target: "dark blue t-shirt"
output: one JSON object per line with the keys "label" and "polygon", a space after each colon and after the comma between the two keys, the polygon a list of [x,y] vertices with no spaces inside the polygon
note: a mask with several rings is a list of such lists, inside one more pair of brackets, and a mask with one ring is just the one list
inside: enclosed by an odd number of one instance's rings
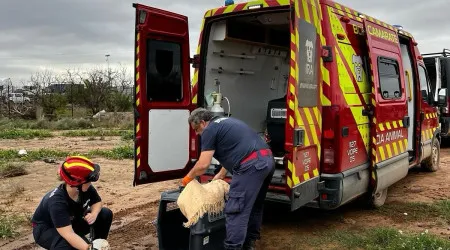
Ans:
{"label": "dark blue t-shirt", "polygon": [[96,190],[91,184],[87,191],[82,193],[82,200],[79,204],[70,198],[65,188],[65,184],[62,184],[53,190],[47,193],[43,198],[37,208],[32,218],[32,222],[39,224],[45,224],[51,228],[55,227],[57,228],[67,226],[72,224],[72,220],[83,218],[88,206],[91,206],[96,203],[102,201]]}
{"label": "dark blue t-shirt", "polygon": [[238,119],[227,117],[217,118],[212,120],[204,130],[201,136],[201,150],[204,151],[215,150],[214,156],[228,171],[232,172],[233,168],[239,166],[241,161],[248,155],[254,151],[269,148],[269,147],[262,137],[258,135],[255,131],[246,124]]}

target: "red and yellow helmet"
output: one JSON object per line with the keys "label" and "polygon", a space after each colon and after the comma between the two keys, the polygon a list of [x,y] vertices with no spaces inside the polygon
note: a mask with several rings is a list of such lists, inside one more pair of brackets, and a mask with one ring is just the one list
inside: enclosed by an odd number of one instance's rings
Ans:
{"label": "red and yellow helmet", "polygon": [[94,163],[86,157],[80,156],[70,156],[66,158],[64,163],[60,166],[59,170],[59,174],[64,181],[71,186],[79,186],[85,183],[97,181],[99,177],[100,171],[100,166]]}

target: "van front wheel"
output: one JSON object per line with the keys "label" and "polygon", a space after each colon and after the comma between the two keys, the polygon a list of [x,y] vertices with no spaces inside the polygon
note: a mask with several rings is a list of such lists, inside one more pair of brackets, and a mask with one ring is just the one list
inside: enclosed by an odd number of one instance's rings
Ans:
{"label": "van front wheel", "polygon": [[422,166],[425,170],[432,172],[434,172],[438,170],[439,169],[440,157],[440,144],[436,137],[435,139],[434,137],[432,144],[432,149],[431,156],[427,159],[423,161]]}

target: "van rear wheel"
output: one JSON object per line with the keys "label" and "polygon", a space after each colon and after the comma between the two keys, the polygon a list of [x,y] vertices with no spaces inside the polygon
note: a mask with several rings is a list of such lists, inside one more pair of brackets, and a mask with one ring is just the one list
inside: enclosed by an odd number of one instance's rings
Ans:
{"label": "van rear wheel", "polygon": [[433,172],[437,171],[439,169],[440,157],[440,144],[436,137],[435,139],[434,137],[432,144],[432,150],[431,155],[428,159],[424,160],[421,167],[428,171]]}
{"label": "van rear wheel", "polygon": [[384,205],[387,198],[388,189],[386,187],[386,189],[378,191],[378,192],[372,195],[371,196],[369,203],[369,205],[373,208],[378,208]]}

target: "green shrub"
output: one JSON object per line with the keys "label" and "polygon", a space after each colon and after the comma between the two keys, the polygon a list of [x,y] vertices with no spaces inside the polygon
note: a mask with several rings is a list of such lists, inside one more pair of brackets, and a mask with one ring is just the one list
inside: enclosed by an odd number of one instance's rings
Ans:
{"label": "green shrub", "polygon": [[13,215],[9,215],[1,214],[0,212],[0,238],[11,238],[15,237],[19,235],[18,229],[21,224],[27,221],[27,219],[25,216]]}
{"label": "green shrub", "polygon": [[0,139],[18,139],[20,138],[25,139],[42,138],[46,138],[54,136],[47,130],[42,130],[22,129],[6,129],[4,130],[0,130]]}
{"label": "green shrub", "polygon": [[19,163],[12,162],[8,163],[0,163],[0,178],[6,178],[20,176],[28,174],[26,167],[27,165],[24,163]]}

